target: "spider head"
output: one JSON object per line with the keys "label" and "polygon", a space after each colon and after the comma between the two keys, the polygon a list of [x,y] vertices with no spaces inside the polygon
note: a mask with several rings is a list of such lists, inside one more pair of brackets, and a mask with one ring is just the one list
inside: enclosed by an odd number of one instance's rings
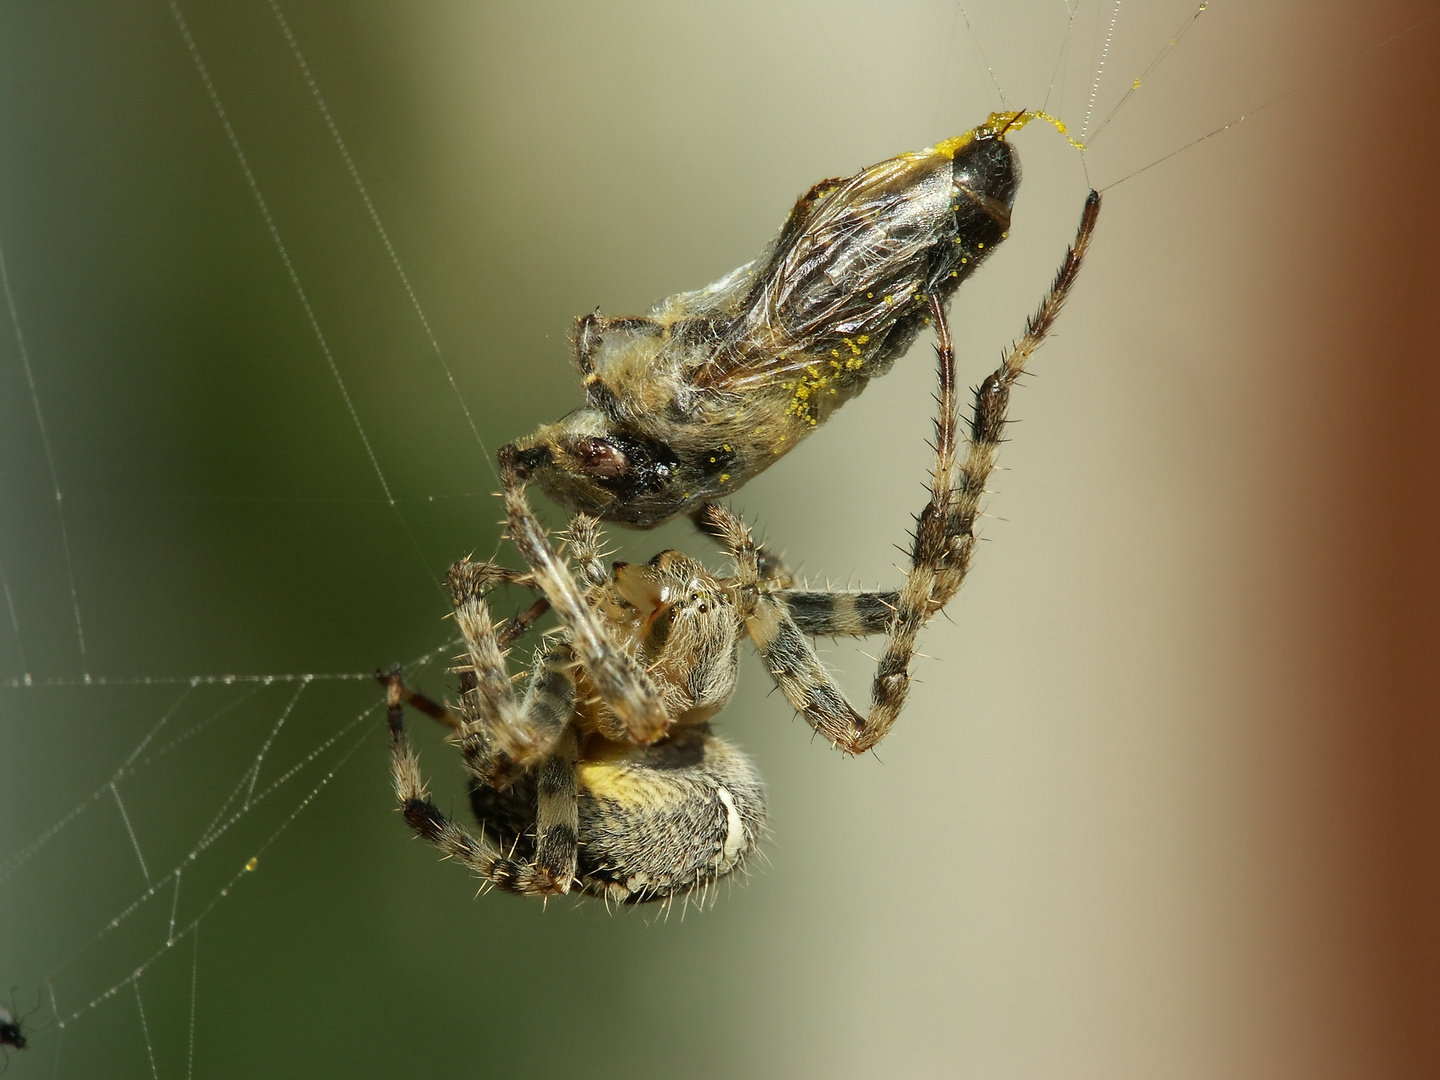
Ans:
{"label": "spider head", "polygon": [[698,562],[677,551],[670,550],[659,553],[646,564],[613,563],[612,578],[616,594],[637,611],[643,621],[642,648],[653,659],[684,652],[702,640],[711,648],[738,639],[738,624],[732,600],[726,588]]}

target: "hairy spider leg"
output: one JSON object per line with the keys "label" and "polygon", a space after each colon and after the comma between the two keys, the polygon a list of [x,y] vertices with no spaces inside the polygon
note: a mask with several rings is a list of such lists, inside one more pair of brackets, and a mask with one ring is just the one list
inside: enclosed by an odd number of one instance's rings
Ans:
{"label": "hairy spider leg", "polygon": [[462,677],[460,711],[462,716],[461,745],[467,761],[486,762],[484,773],[494,769],[496,750],[513,766],[524,769],[550,754],[568,722],[576,695],[569,649],[558,643],[539,653],[524,699],[517,698],[508,667],[508,642],[501,640],[484,595],[495,579],[493,563],[476,564],[463,559],[452,566],[446,577],[454,605],[454,616],[465,644],[468,663],[458,669]]}
{"label": "hairy spider leg", "polygon": [[604,564],[603,542],[599,528],[599,519],[585,513],[578,513],[572,516],[566,535],[570,554],[577,566],[582,583],[589,588],[602,586],[609,580]]}
{"label": "hairy spider leg", "polygon": [[407,698],[400,672],[396,670],[387,678],[387,720],[392,742],[392,773],[397,797],[407,823],[416,834],[470,869],[486,882],[504,890],[528,896],[550,896],[567,891],[573,878],[573,860],[570,877],[560,880],[550,869],[506,856],[492,844],[449,819],[428,797],[417,758],[404,727],[403,710]]}
{"label": "hairy spider leg", "polygon": [[[766,548],[763,544],[753,543],[759,577],[779,587],[788,587],[794,585],[795,577],[784,562],[782,557]],[[690,515],[693,523],[702,534],[726,545],[726,535],[715,512],[716,503],[708,502],[703,504]]]}
{"label": "hairy spider leg", "polygon": [[669,726],[661,695],[636,659],[625,650],[614,647],[601,617],[588,605],[566,563],[557,555],[526,497],[525,482],[518,469],[513,448],[507,447],[500,452],[500,469],[510,537],[528,566],[537,587],[543,592],[568,632],[574,655],[601,697],[624,727],[624,739],[639,745],[650,745],[664,736]]}
{"label": "hairy spider leg", "polygon": [[[1034,316],[1028,320],[1025,334],[1006,354],[1000,366],[976,389],[968,452],[957,468],[955,449],[957,424],[953,347],[942,302],[932,299],[932,313],[937,331],[938,399],[936,454],[929,501],[918,517],[905,584],[898,592],[866,592],[789,590],[761,591],[746,626],[783,695],[811,726],[844,752],[856,755],[874,747],[888,732],[905,703],[911,679],[909,669],[920,630],[957,593],[971,565],[976,545],[974,527],[987,480],[994,466],[1005,423],[1010,389],[1051,327],[1075,281],[1093,233],[1101,200],[1094,190],[1087,199],[1075,240]],[[807,635],[863,635],[884,632],[889,640],[874,675],[870,713],[862,717],[821,663]]]}
{"label": "hairy spider leg", "polygon": [[[458,732],[465,727],[466,722],[463,716],[452,708],[412,689],[402,683],[400,689],[403,703]],[[549,601],[542,597],[499,627],[497,634],[502,648],[507,648],[530,628],[549,608]],[[390,686],[391,673],[376,669],[373,677],[383,686]],[[531,585],[528,576],[509,571],[502,567],[494,567],[506,574],[514,574],[513,580],[517,583]],[[469,682],[473,687],[473,677]]]}

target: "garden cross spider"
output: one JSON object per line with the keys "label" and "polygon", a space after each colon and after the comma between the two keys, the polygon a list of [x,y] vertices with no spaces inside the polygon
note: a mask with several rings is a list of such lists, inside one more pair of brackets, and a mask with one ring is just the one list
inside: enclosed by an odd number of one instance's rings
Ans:
{"label": "garden cross spider", "polygon": [[[1054,320],[1076,277],[1099,212],[1099,194],[1090,192],[1074,243],[1025,333],[976,391],[968,452],[959,458],[953,350],[941,296],[928,301],[936,329],[939,390],[934,469],[927,503],[918,517],[905,582],[898,591],[863,592],[799,589],[774,559],[766,566],[744,523],[714,503],[705,508],[703,525],[730,553],[734,570],[720,578],[678,551],[663,552],[644,565],[617,563],[604,570],[597,519],[578,513],[570,521],[568,561],[559,555],[525,499],[523,478],[503,474],[510,537],[529,568],[522,572],[462,559],[447,575],[465,648],[458,713],[412,692],[397,671],[385,676],[394,784],[406,821],[415,832],[497,888],[542,897],[578,890],[622,903],[667,900],[701,890],[744,865],[764,832],[764,790],[753,766],[708,726],[734,693],[741,637],[750,637],[786,700],[824,737],[848,755],[870,750],[886,735],[905,702],[918,632],[959,590],[975,552],[974,526],[1003,431],[1010,389]],[[482,826],[479,836],[453,822],[429,800],[402,718],[406,703],[452,726],[469,777],[472,807]],[[809,637],[881,635],[888,639],[873,680],[870,712],[860,715],[821,663]],[[561,632],[538,650],[524,697],[516,695],[507,665],[508,648],[549,605],[557,611]],[[527,611],[497,628],[485,599],[486,591],[501,582],[531,587],[543,594]]]}

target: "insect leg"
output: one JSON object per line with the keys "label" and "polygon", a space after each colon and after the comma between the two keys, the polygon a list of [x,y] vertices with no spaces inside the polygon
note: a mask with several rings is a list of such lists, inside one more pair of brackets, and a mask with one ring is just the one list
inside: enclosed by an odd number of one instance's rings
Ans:
{"label": "insect leg", "polygon": [[607,334],[624,338],[661,337],[665,328],[655,320],[639,317],[606,318],[598,310],[577,319],[573,343],[575,364],[582,375],[588,404],[612,416],[617,416],[624,410],[612,387],[605,382],[598,363]]}

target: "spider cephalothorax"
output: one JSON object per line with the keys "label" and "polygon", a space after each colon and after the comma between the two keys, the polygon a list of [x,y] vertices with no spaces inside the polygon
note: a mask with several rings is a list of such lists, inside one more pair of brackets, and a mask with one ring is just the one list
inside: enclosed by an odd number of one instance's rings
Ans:
{"label": "spider cephalothorax", "polygon": [[[884,739],[905,703],[919,630],[957,593],[974,555],[976,518],[1002,435],[1011,387],[1050,326],[1073,283],[1098,212],[1099,197],[1092,192],[1076,239],[1039,311],[1001,365],[977,388],[967,453],[958,453],[954,358],[941,297],[929,298],[939,340],[939,411],[929,499],[917,519],[905,583],[896,591],[861,592],[800,589],[775,558],[764,558],[740,519],[716,504],[703,508],[700,524],[729,550],[732,573],[720,577],[679,552],[665,551],[644,565],[602,562],[597,519],[581,513],[571,519],[567,556],[560,555],[528,505],[522,475],[501,459],[510,538],[527,565],[525,572],[462,560],[448,577],[464,646],[458,712],[408,691],[397,671],[381,679],[387,683],[395,785],[407,822],[420,835],[497,887],[540,897],[577,889],[626,903],[688,896],[743,866],[763,833],[764,803],[759,777],[747,759],[709,729],[734,692],[740,639],[749,637],[782,694],[815,731],[848,754],[864,753]],[[471,782],[471,805],[483,828],[478,836],[453,823],[429,799],[402,721],[406,702],[452,726]],[[885,636],[867,713],[859,713],[817,657],[812,636]],[[526,692],[517,696],[507,664],[509,646],[549,606],[558,614],[560,631],[536,652]],[[485,595],[502,582],[536,589],[542,598],[510,623],[495,625]]]}

